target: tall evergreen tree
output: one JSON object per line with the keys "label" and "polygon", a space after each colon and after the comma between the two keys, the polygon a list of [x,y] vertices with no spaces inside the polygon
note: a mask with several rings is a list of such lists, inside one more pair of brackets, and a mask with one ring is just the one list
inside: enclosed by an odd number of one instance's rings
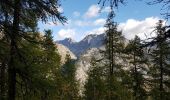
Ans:
{"label": "tall evergreen tree", "polygon": [[141,48],[142,44],[140,38],[137,36],[135,36],[134,40],[131,40],[127,46],[126,49],[125,49],[129,57],[127,58],[129,59],[127,59],[132,66],[129,66],[130,72],[131,82],[130,86],[132,86],[133,93],[134,99],[135,100],[145,100],[147,96],[146,90],[146,86],[144,85],[146,85],[145,78],[143,78],[147,76],[147,71],[148,73],[147,68],[148,70],[146,55],[143,48]]}
{"label": "tall evergreen tree", "polygon": [[109,17],[105,26],[107,28],[106,33],[106,55],[109,61],[109,67],[110,75],[113,75],[115,69],[119,67],[116,64],[116,57],[120,57],[120,55],[119,55],[123,49],[124,45],[124,37],[122,36],[122,32],[117,30],[117,25],[113,20],[112,22],[114,15],[113,13],[110,13]]}
{"label": "tall evergreen tree", "polygon": [[127,92],[128,94],[128,89],[122,84],[123,80],[122,81],[124,74],[123,66],[117,61],[121,59],[121,55],[124,48],[124,37],[122,36],[122,32],[117,30],[117,25],[113,20],[114,14],[112,11],[109,16],[105,26],[107,30],[106,31],[106,57],[108,60],[108,65],[107,73],[109,73],[107,79],[107,91],[108,91],[107,95],[107,99],[109,100],[116,99],[118,100],[125,97],[122,95],[125,95]]}
{"label": "tall evergreen tree", "polygon": [[[169,68],[170,63],[169,62],[170,47],[169,46],[169,40],[164,41],[163,39],[162,41],[158,42],[155,46],[151,52],[151,60],[153,64],[154,65],[150,68],[150,72],[153,86],[152,84],[152,86],[153,88],[151,92],[153,99],[158,100],[166,100],[170,97],[167,96],[170,94],[169,89],[170,91],[170,88],[168,84],[170,79]],[[156,28],[156,36],[157,34],[156,38],[158,39],[160,38],[164,35],[165,29],[164,27],[163,29],[163,22],[164,21],[160,20],[157,25]]]}
{"label": "tall evergreen tree", "polygon": [[[0,26],[1,30],[7,29],[8,31],[4,34],[9,38],[10,48],[10,55],[8,63],[8,99],[11,100],[15,100],[16,84],[16,74],[15,57],[19,57],[21,60],[21,56],[20,53],[18,49],[19,47],[19,43],[22,37],[23,38],[30,41],[32,41],[31,40],[26,33],[29,31],[35,31],[35,27],[38,20],[41,19],[46,22],[49,18],[47,17],[51,17],[52,20],[55,21],[59,20],[59,21],[63,22],[67,21],[65,19],[65,17],[61,16],[61,14],[58,10],[59,4],[58,0],[48,0],[44,1],[38,0],[11,0],[13,1],[5,0],[1,0],[0,3],[0,15],[1,17],[0,22]],[[5,15],[7,15],[9,16],[7,22],[11,24],[7,28],[4,24]],[[9,8],[8,10],[4,10],[3,7],[7,7]]]}
{"label": "tall evergreen tree", "polygon": [[85,88],[84,92],[83,96],[84,94],[84,99],[87,100],[104,100],[106,95],[106,89],[105,82],[104,67],[99,65],[100,64],[96,64],[99,63],[94,59],[96,58],[92,58],[91,61],[91,66],[88,73],[88,78],[85,84],[84,88]]}
{"label": "tall evergreen tree", "polygon": [[3,33],[0,33],[0,49],[1,47],[0,52],[0,100],[5,100],[6,98],[6,93],[7,91],[6,92],[7,82],[7,65],[9,53],[9,45],[7,41],[6,36],[5,38]]}
{"label": "tall evergreen tree", "polygon": [[57,85],[59,77],[58,75],[60,66],[60,57],[57,51],[57,49],[52,39],[51,32],[50,30],[46,30],[45,32],[45,36],[44,37],[40,36],[37,36],[37,32],[33,37],[37,40],[42,41],[41,44],[35,43],[31,43],[25,40],[22,41],[22,46],[20,46],[24,48],[20,48],[20,52],[21,52],[23,57],[29,66],[27,66],[22,62],[18,62],[18,60],[16,64],[18,67],[16,68],[17,72],[17,85],[16,95],[16,99],[21,99],[23,98],[25,100],[29,99],[38,100],[42,99],[52,100],[56,100],[57,96],[58,87]]}
{"label": "tall evergreen tree", "polygon": [[67,54],[65,59],[65,63],[62,68],[61,71],[62,76],[63,80],[62,78],[63,81],[61,89],[62,93],[60,96],[61,98],[59,99],[69,100],[67,99],[72,100],[77,100],[79,99],[78,88],[78,83],[75,78],[75,72],[76,70],[75,61],[71,59],[70,55],[68,54]]}

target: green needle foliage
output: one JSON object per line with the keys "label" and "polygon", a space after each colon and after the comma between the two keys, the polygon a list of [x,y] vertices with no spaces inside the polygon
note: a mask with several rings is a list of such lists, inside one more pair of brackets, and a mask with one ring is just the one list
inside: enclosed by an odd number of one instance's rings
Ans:
{"label": "green needle foliage", "polygon": [[[29,35],[30,32],[34,32],[34,34],[37,30],[37,23],[40,19],[45,22],[46,22],[50,19],[53,21],[59,21],[62,23],[66,22],[66,18],[63,16],[61,14],[58,10],[58,9],[60,5],[58,0],[44,0],[46,1],[38,0],[1,0],[0,3],[0,32],[2,32],[8,41],[9,51],[9,55],[6,66],[7,66],[7,83],[8,88],[7,90],[8,100],[15,100],[16,94],[17,80],[17,76],[22,74],[22,76],[20,77],[26,76],[28,77],[27,73],[24,73],[28,71],[24,68],[19,67],[18,65],[22,65],[23,67],[23,63],[26,66],[30,65],[27,61],[27,60],[24,56],[26,55],[25,54],[19,50],[23,48],[21,42],[23,42],[23,40],[26,40],[30,42],[35,42],[33,38]],[[5,93],[4,89],[2,89],[3,94]],[[23,69],[21,70],[17,71],[19,70],[17,69]],[[27,79],[29,78],[24,78]]]}
{"label": "green needle foliage", "polygon": [[127,85],[131,85],[130,86],[133,91],[133,95],[135,100],[146,100],[147,96],[147,91],[146,93],[147,88],[145,87],[146,83],[145,77],[147,76],[148,68],[147,61],[145,53],[145,49],[141,48],[142,44],[140,38],[137,36],[136,35],[133,41],[132,39],[126,47],[125,50],[128,55],[129,55],[128,58],[129,62],[131,65],[130,67],[129,65],[130,74],[129,72],[131,79],[129,80],[131,80],[130,84]]}
{"label": "green needle foliage", "polygon": [[[169,99],[170,89],[169,85],[168,85],[170,80],[170,76],[169,71],[170,65],[169,61],[170,53],[169,40],[165,40],[167,41],[161,41],[156,44],[153,50],[152,49],[150,56],[151,54],[151,60],[153,64],[152,63],[153,67],[152,65],[150,69],[151,80],[152,86],[150,87],[153,87],[151,91],[151,95],[154,100],[167,100]],[[162,38],[161,37],[165,34],[162,34],[166,31],[165,30],[163,27],[162,21],[160,20],[157,25],[156,30],[155,30],[157,34],[156,39]]]}
{"label": "green needle foliage", "polygon": [[[125,40],[123,36],[122,37],[122,32],[117,30],[117,24],[112,21],[112,19],[114,16],[111,12],[109,16],[109,17],[105,26],[107,28],[106,33],[106,57],[108,60],[108,62],[106,66],[107,67],[106,72],[107,70],[106,80],[107,94],[106,99],[109,100],[114,100],[112,99],[120,100],[125,99],[125,98],[130,100],[131,98],[131,92],[129,92],[128,88],[124,85],[124,81],[128,79],[125,79],[126,75],[127,76],[125,71],[123,70],[123,66],[120,62],[120,61],[122,58],[122,56],[124,48],[124,44]],[[126,97],[128,96],[129,98]]]}
{"label": "green needle foliage", "polygon": [[75,61],[71,60],[71,58],[69,54],[67,54],[66,57],[65,61],[66,59],[66,61],[64,65],[62,67],[61,72],[63,80],[62,87],[61,86],[62,90],[61,88],[62,92],[61,99],[64,100],[79,100],[80,98],[78,92],[78,83],[75,78],[75,72],[76,70]]}
{"label": "green needle foliage", "polygon": [[106,92],[105,81],[104,77],[105,79],[104,72],[104,68],[96,64],[97,63],[94,58],[93,58],[91,62],[92,65],[91,68],[88,73],[88,78],[85,84],[84,89],[85,87],[84,95],[84,99],[87,100],[104,100],[105,98]]}

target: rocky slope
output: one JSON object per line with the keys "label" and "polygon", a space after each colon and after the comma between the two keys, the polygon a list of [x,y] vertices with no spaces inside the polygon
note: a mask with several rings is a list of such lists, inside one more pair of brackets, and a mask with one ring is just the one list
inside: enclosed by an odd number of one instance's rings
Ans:
{"label": "rocky slope", "polygon": [[[88,77],[88,72],[91,66],[91,62],[93,58],[94,59],[97,60],[102,59],[104,58],[104,54],[100,52],[104,50],[104,46],[102,46],[98,48],[91,48],[87,50],[87,51],[82,54],[76,62],[76,66],[77,68],[76,72],[76,76],[75,76],[78,81],[79,81],[80,85],[80,93],[81,95],[84,87],[84,85]],[[104,60],[103,61],[104,63]]]}
{"label": "rocky slope", "polygon": [[77,58],[67,47],[61,44],[56,43],[56,44],[58,51],[59,55],[60,53],[61,58],[61,62],[64,63],[65,62],[65,58],[67,54],[69,54],[71,58],[71,59],[76,60]]}

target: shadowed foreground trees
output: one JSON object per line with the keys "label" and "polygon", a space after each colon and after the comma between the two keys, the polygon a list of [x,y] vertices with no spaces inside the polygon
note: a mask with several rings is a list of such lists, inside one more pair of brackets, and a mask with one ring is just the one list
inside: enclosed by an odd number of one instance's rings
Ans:
{"label": "shadowed foreground trees", "polygon": [[[151,75],[151,81],[153,89],[152,88],[151,94],[153,98],[153,99],[158,100],[168,100],[170,92],[169,89],[170,91],[170,86],[168,85],[170,82],[169,83],[170,77],[170,73],[169,75],[170,69],[169,71],[170,62],[169,64],[170,50],[169,43],[170,43],[169,39],[165,41],[163,40],[157,43],[156,42],[154,49],[150,52],[151,58],[152,63],[153,61],[153,65],[150,69],[150,70],[149,74]],[[157,24],[155,31],[156,33],[156,37],[159,38],[163,37],[165,30],[163,27],[163,21],[160,20]]]}
{"label": "shadowed foreground trees", "polygon": [[146,52],[146,49],[141,48],[142,44],[140,38],[137,36],[135,36],[134,40],[129,41],[129,42],[125,49],[126,54],[128,55],[127,60],[129,60],[129,65],[130,63],[129,67],[131,83],[127,85],[129,85],[133,92],[133,96],[134,100],[146,100],[147,96],[147,93],[145,87],[146,83],[146,79],[145,78],[147,74],[148,70],[148,65],[147,56],[145,52]]}
{"label": "shadowed foreground trees", "polygon": [[[25,62],[21,62],[19,57],[15,57],[15,63],[14,63],[16,67],[16,84],[15,99],[20,100],[44,100],[69,99],[76,100],[79,98],[78,95],[78,91],[77,87],[78,85],[75,80],[74,76],[75,72],[74,62],[71,62],[68,56],[67,61],[65,67],[61,67],[60,58],[59,54],[58,54],[56,46],[53,41],[52,39],[51,32],[50,30],[46,30],[44,36],[42,36],[38,33],[29,33],[29,36],[32,37],[32,40],[37,42],[33,43],[23,39],[20,44],[20,48],[18,49],[20,52]],[[5,81],[1,80],[1,83],[5,84],[1,86],[1,91],[4,95],[1,94],[1,98],[4,98],[1,100],[6,100],[7,98],[7,77],[4,77]],[[5,50],[9,48],[7,48],[8,46],[6,45],[1,45],[2,47],[6,49],[1,50],[1,56]],[[8,74],[6,69],[5,73],[0,73],[5,76],[9,75]],[[63,71],[61,70],[66,70],[66,72],[62,73]],[[4,54],[5,57],[8,54]]]}
{"label": "shadowed foreground trees", "polygon": [[32,40],[31,36],[30,38],[27,32],[35,32],[36,26],[38,20],[41,19],[44,21],[47,21],[50,16],[53,21],[57,21],[58,20],[62,22],[64,22],[67,20],[61,14],[58,10],[59,4],[58,0],[48,0],[44,1],[38,0],[31,0],[27,1],[23,0],[11,0],[13,1],[5,0],[1,0],[0,3],[0,18],[1,16],[0,23],[0,29],[2,33],[6,39],[8,43],[9,49],[9,55],[7,64],[8,74],[7,73],[8,79],[8,100],[15,100],[16,88],[16,84],[17,80],[16,78],[18,73],[17,71],[16,60],[15,62],[16,58],[20,59],[18,61],[25,64],[26,66],[28,65],[20,51],[19,49],[21,48],[20,45],[21,40],[24,39],[29,41],[33,41]]}
{"label": "shadowed foreground trees", "polygon": [[61,71],[61,73],[63,80],[62,87],[60,87],[62,91],[62,93],[61,100],[69,100],[67,99],[72,100],[79,100],[80,98],[78,92],[78,86],[79,86],[78,82],[75,78],[75,72],[76,70],[75,61],[71,60],[71,58],[69,54],[67,54],[65,59],[65,63],[62,67],[60,71]]}

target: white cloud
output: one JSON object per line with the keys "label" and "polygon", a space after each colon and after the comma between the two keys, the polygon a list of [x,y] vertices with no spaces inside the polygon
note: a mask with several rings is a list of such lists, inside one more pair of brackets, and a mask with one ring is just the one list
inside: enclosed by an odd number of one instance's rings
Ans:
{"label": "white cloud", "polygon": [[155,26],[158,21],[159,20],[161,20],[157,17],[147,17],[149,18],[144,18],[146,19],[142,20],[129,19],[124,23],[120,23],[118,27],[119,30],[122,30],[123,33],[127,39],[131,39],[134,38],[135,35],[137,35],[142,39],[146,39],[145,33],[147,36],[147,37],[151,37],[155,35],[154,32],[152,35],[151,33],[153,30]]}
{"label": "white cloud", "polygon": [[63,39],[66,38],[73,38],[75,35],[76,34],[75,29],[61,29],[58,33],[59,38]]}
{"label": "white cloud", "polygon": [[105,7],[102,9],[98,6],[100,5],[91,5],[88,9],[86,13],[85,13],[83,17],[86,18],[93,18],[97,17],[100,13],[100,9],[101,11],[101,13],[105,13],[106,12],[107,13],[111,11],[111,8],[109,7]]}
{"label": "white cloud", "polygon": [[98,16],[100,8],[98,5],[91,5],[88,10],[84,15],[84,18],[93,18]]}
{"label": "white cloud", "polygon": [[95,26],[102,25],[102,26],[106,23],[106,19],[101,18],[96,20],[95,19],[94,24]]}
{"label": "white cloud", "polygon": [[86,35],[93,34],[103,34],[104,33],[106,29],[104,27],[100,27],[86,32],[85,33]]}
{"label": "white cloud", "polygon": [[80,16],[80,12],[76,11],[74,12],[73,13],[74,18],[75,17],[79,17]]}

